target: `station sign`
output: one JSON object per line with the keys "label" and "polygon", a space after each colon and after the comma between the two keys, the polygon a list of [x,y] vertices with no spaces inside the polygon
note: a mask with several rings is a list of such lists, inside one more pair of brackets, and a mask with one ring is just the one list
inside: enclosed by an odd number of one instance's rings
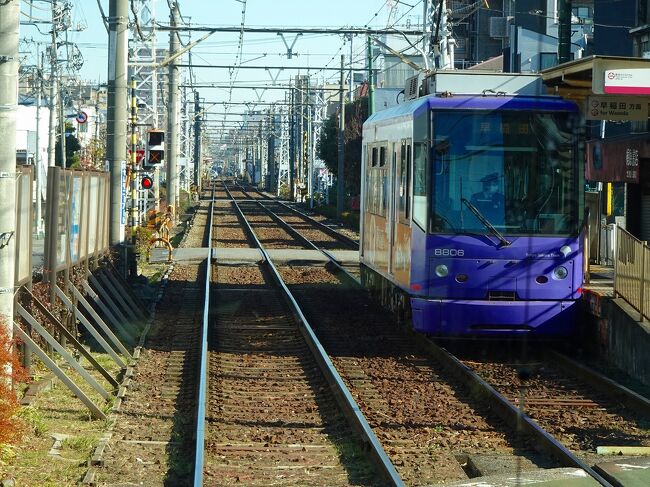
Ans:
{"label": "station sign", "polygon": [[628,121],[642,121],[648,119],[648,99],[644,97],[618,96],[601,96],[596,95],[587,97],[587,107],[585,116],[587,120],[605,120]]}
{"label": "station sign", "polygon": [[622,69],[606,70],[604,80],[604,92],[608,94],[646,95],[650,94],[650,69],[639,68],[641,69]]}

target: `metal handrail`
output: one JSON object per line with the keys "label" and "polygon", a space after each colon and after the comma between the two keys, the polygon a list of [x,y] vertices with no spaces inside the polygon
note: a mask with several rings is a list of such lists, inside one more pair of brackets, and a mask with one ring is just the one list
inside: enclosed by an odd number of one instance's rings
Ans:
{"label": "metal handrail", "polygon": [[622,298],[636,310],[640,313],[640,320],[650,319],[650,309],[648,309],[650,302],[650,246],[637,238],[618,225],[617,234],[615,264],[614,296]]}
{"label": "metal handrail", "polygon": [[194,474],[193,487],[201,487],[203,483],[204,454],[205,440],[205,421],[207,386],[207,342],[210,295],[212,249],[212,234],[215,196],[215,192],[213,187],[212,196],[209,208],[208,231],[208,252],[204,293],[205,291],[203,315],[201,330],[201,346],[199,372],[198,405],[197,404],[196,427]]}

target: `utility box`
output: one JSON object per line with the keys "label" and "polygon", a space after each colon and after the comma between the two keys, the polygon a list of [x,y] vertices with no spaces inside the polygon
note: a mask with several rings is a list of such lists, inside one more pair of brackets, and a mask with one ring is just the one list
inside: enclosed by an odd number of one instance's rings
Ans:
{"label": "utility box", "polygon": [[432,94],[448,92],[452,94],[497,94],[535,96],[542,96],[547,94],[540,76],[536,74],[497,73],[491,71],[469,70],[441,70],[428,74],[420,74],[407,79],[405,89],[405,98],[409,100]]}

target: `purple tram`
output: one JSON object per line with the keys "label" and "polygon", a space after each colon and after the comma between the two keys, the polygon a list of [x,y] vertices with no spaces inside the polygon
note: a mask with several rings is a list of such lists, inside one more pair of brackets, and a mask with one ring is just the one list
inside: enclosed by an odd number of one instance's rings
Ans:
{"label": "purple tram", "polygon": [[448,95],[427,95],[374,114],[364,123],[363,136],[360,261],[362,282],[402,319],[410,319],[415,330],[436,335],[533,336],[547,337],[569,335],[574,328],[583,279],[584,261],[583,174],[581,145],[583,125],[576,105],[557,97],[541,96]]}

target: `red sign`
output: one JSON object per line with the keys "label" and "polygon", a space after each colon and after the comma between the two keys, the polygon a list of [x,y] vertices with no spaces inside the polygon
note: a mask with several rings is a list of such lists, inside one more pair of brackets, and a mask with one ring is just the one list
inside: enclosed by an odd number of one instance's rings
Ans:
{"label": "red sign", "polygon": [[587,141],[586,148],[586,158],[585,177],[587,181],[639,183],[639,159],[650,157],[650,138],[646,136],[640,137],[628,137],[612,139],[602,139]]}
{"label": "red sign", "polygon": [[[137,149],[136,152],[136,163],[139,164],[141,163],[144,158],[145,154],[145,150],[143,149]],[[129,152],[129,160],[130,162],[131,153],[132,153],[130,149],[129,148],[128,154]]]}

